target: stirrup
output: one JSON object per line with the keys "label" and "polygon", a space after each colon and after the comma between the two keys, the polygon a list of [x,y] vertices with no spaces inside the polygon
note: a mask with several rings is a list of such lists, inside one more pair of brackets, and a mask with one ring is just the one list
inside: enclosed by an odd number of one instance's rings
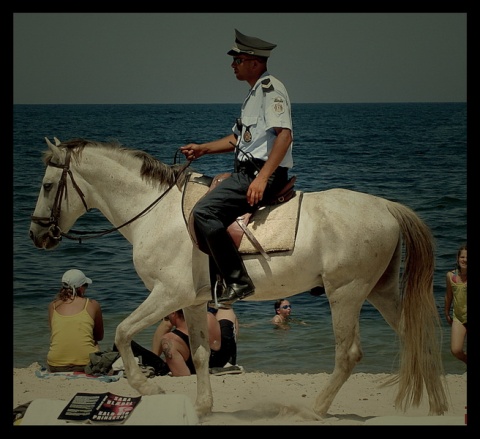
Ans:
{"label": "stirrup", "polygon": [[226,284],[224,280],[218,277],[217,278],[217,279],[214,286],[213,295],[214,300],[213,307],[217,309],[231,309],[231,305],[219,303],[218,298],[217,291],[220,291],[220,296],[222,295],[226,288]]}

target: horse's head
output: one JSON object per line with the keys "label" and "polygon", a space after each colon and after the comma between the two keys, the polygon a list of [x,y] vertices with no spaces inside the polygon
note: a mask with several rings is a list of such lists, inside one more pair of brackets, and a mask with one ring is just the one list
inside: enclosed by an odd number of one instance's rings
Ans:
{"label": "horse's head", "polygon": [[58,245],[61,239],[61,233],[68,231],[79,217],[88,210],[83,193],[79,187],[72,171],[72,156],[77,153],[72,145],[64,145],[55,137],[55,146],[46,138],[48,149],[44,154],[46,169],[39,195],[32,218],[29,234],[36,247],[48,250],[53,249]]}

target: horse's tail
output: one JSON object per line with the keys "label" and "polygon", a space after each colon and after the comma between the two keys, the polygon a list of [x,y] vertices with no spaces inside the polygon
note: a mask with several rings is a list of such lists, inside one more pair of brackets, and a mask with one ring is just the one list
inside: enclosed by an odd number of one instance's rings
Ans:
{"label": "horse's tail", "polygon": [[389,202],[388,209],[398,222],[402,230],[404,254],[404,268],[401,281],[402,313],[399,331],[401,343],[400,369],[398,376],[394,379],[399,385],[395,405],[405,410],[411,405],[418,406],[422,400],[424,385],[428,394],[431,414],[442,415],[448,408],[447,398],[443,383],[443,377],[444,373],[441,352],[440,333],[441,328],[439,314],[436,307],[433,291],[434,261],[434,241],[429,228],[411,209],[399,203]]}

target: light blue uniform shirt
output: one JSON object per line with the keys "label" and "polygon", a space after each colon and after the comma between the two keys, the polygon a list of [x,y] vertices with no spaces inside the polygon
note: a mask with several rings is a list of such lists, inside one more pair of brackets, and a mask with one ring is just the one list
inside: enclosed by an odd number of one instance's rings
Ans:
{"label": "light blue uniform shirt", "polygon": [[[255,158],[267,161],[276,138],[275,127],[287,128],[291,130],[293,135],[290,100],[285,87],[279,80],[265,72],[249,92],[243,103],[241,111],[242,134],[235,124],[232,130],[239,138],[240,151],[251,154]],[[290,168],[293,166],[292,150],[293,146],[293,141],[289,147],[285,156],[279,166]],[[239,160],[247,160],[243,153],[239,152],[238,156]]]}

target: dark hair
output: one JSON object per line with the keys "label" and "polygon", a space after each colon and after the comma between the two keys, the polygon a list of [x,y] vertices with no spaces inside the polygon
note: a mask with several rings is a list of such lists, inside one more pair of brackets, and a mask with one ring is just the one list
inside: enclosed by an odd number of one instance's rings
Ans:
{"label": "dark hair", "polygon": [[163,319],[165,321],[170,321],[170,320],[169,316],[173,313],[177,314],[177,316],[183,320],[185,320],[184,313],[183,314],[183,309],[179,309],[174,311],[173,312],[166,315]]}
{"label": "dark hair", "polygon": [[283,298],[281,299],[279,299],[275,301],[274,306],[275,311],[277,311],[280,307],[281,303],[286,300],[288,299]]}
{"label": "dark hair", "polygon": [[266,64],[268,60],[268,57],[258,56],[260,55],[255,55],[251,57],[261,63]]}

